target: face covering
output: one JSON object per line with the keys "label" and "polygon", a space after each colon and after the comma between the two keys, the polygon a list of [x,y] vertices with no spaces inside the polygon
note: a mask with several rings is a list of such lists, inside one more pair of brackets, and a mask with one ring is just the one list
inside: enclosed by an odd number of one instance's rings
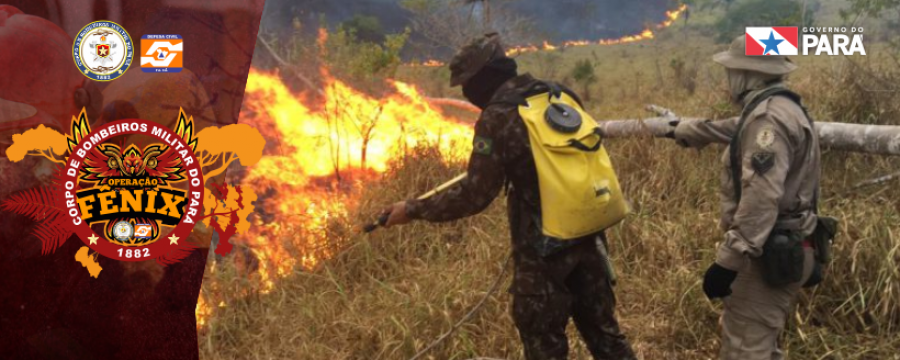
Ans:
{"label": "face covering", "polygon": [[740,103],[747,92],[749,92],[747,85],[747,75],[746,71],[738,70],[726,69],[731,98],[734,103]]}
{"label": "face covering", "polygon": [[765,74],[753,71],[730,69],[726,69],[730,92],[732,100],[735,104],[742,104],[749,94],[754,91],[764,89],[769,86],[780,81],[782,77],[778,75]]}
{"label": "face covering", "polygon": [[463,94],[471,103],[482,109],[486,108],[495,93],[503,83],[517,76],[517,64],[513,59],[507,58],[499,58],[491,61],[462,86]]}

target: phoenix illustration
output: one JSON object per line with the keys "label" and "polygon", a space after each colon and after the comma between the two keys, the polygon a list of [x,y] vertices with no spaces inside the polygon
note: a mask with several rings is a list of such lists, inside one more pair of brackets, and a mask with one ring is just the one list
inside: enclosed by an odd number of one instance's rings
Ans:
{"label": "phoenix illustration", "polygon": [[[162,144],[153,144],[140,148],[136,144],[131,144],[123,148],[117,145],[109,143],[95,145],[85,157],[80,180],[96,182],[100,185],[104,185],[112,178],[153,178],[158,179],[160,185],[165,185],[169,181],[178,181],[184,179],[184,173],[183,162],[177,151],[172,147]],[[196,150],[197,141],[193,134],[194,130],[192,120],[187,119],[184,113],[180,111],[175,134],[184,140],[192,150]],[[69,150],[73,150],[80,140],[90,133],[90,128],[85,117],[73,122],[72,135],[68,138]]]}

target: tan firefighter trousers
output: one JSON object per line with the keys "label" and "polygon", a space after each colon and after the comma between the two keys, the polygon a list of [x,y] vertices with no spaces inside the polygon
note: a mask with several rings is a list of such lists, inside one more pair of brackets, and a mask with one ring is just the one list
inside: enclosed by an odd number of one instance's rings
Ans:
{"label": "tan firefighter trousers", "polygon": [[724,299],[724,311],[722,319],[722,334],[720,360],[780,360],[784,358],[778,343],[778,339],[789,317],[792,313],[802,285],[811,275],[814,263],[813,249],[805,248],[805,259],[803,276],[800,282],[779,288],[772,288],[765,283],[761,273],[760,262],[754,259],[747,270],[740,272],[732,286],[732,294]]}

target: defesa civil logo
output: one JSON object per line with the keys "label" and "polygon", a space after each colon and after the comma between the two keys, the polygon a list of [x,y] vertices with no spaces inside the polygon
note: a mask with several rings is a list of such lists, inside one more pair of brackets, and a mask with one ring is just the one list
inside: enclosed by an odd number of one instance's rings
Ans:
{"label": "defesa civil logo", "polygon": [[783,26],[785,27],[746,27],[745,33],[746,39],[745,54],[749,56],[792,55],[799,55],[799,48],[802,47],[802,55],[866,55],[863,39],[863,27],[804,27],[801,35],[798,27]]}
{"label": "defesa civil logo", "polygon": [[122,76],[131,64],[133,56],[133,46],[131,38],[125,29],[116,23],[104,20],[90,23],[81,29],[74,40],[72,51],[74,61],[80,72],[90,79],[98,81],[110,81]]}
{"label": "defesa civil logo", "polygon": [[144,72],[162,73],[180,72],[183,67],[183,40],[180,35],[168,34],[154,34],[152,35],[144,35],[141,39],[141,70]]}

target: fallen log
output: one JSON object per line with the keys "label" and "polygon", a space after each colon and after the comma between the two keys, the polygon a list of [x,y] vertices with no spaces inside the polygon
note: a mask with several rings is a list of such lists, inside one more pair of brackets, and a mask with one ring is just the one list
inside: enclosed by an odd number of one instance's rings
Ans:
{"label": "fallen log", "polygon": [[[884,155],[900,155],[900,126],[882,125],[869,125],[828,122],[819,121],[815,124],[820,137],[820,146],[836,150]],[[647,110],[654,112],[660,116],[642,119],[606,120],[599,123],[607,138],[622,138],[646,136],[662,137],[672,129],[669,122],[676,120],[683,122],[710,121],[702,118],[687,118],[679,117],[670,110],[654,105],[650,105]]]}

